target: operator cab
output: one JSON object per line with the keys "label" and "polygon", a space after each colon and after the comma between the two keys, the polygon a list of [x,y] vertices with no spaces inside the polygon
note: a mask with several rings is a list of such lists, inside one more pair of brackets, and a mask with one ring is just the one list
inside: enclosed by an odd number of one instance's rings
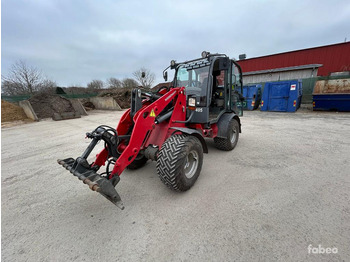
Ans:
{"label": "operator cab", "polygon": [[188,108],[190,108],[187,113],[188,117],[192,114],[190,123],[206,123],[211,124],[217,122],[221,115],[227,112],[233,112],[238,115],[242,116],[242,105],[241,101],[242,87],[242,75],[240,66],[234,60],[230,60],[226,55],[216,54],[211,54],[207,52],[202,52],[202,58],[176,64],[173,60],[170,67],[176,70],[173,83],[175,87],[180,87],[184,86],[186,89]]}

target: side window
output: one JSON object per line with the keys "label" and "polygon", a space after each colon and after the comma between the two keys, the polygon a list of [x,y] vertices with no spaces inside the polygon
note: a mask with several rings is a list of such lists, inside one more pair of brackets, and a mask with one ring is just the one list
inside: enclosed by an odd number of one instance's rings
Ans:
{"label": "side window", "polygon": [[236,65],[232,63],[232,90],[238,90],[236,91],[240,92],[240,77],[239,70]]}
{"label": "side window", "polygon": [[[232,85],[232,89],[234,92],[236,85],[236,76],[233,72],[232,75],[232,81],[231,79],[232,83],[231,81]],[[234,71],[234,68],[233,69]]]}
{"label": "side window", "polygon": [[238,67],[232,62],[231,81],[231,109],[235,112],[240,116],[244,115],[243,114],[243,105],[240,99],[240,97],[242,90],[240,76],[240,72]]}

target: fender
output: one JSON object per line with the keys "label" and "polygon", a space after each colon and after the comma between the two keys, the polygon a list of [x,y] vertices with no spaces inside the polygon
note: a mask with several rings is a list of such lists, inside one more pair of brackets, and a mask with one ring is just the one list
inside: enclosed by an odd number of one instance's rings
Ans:
{"label": "fender", "polygon": [[204,153],[208,153],[208,148],[204,139],[201,133],[198,131],[194,129],[188,128],[176,127],[172,127],[169,129],[174,129],[182,132],[183,133],[197,137],[200,141],[202,145],[203,151]]}
{"label": "fender", "polygon": [[222,138],[227,138],[227,134],[226,131],[228,128],[229,123],[232,119],[236,119],[239,125],[239,131],[241,134],[241,125],[240,118],[234,113],[224,113],[220,118],[217,123],[218,131],[217,137]]}

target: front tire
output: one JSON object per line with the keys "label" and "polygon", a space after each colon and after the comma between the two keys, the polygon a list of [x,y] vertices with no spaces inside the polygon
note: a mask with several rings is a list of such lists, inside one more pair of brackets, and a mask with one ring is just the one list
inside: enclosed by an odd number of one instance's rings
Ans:
{"label": "front tire", "polygon": [[131,170],[135,170],[140,168],[144,166],[148,160],[149,159],[142,155],[140,155],[136,157],[133,162],[130,163],[127,167],[127,169]]}
{"label": "front tire", "polygon": [[203,162],[203,149],[199,139],[193,136],[177,135],[173,135],[164,142],[159,153],[157,161],[157,173],[163,183],[171,189],[178,191],[186,191],[192,187],[196,181],[200,173]]}
{"label": "front tire", "polygon": [[229,123],[228,128],[226,132],[226,138],[215,137],[214,140],[215,145],[218,149],[226,151],[230,151],[234,149],[238,141],[239,137],[239,124],[237,120],[235,119],[231,119]]}

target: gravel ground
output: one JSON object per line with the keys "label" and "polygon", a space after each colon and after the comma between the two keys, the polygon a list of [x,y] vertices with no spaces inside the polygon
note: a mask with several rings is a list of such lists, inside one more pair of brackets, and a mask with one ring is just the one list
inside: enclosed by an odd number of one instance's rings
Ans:
{"label": "gravel ground", "polygon": [[[350,261],[350,159],[350,114],[299,112],[293,114],[261,112],[246,112],[242,119],[243,131],[235,151],[225,152],[215,149],[212,141],[208,140],[209,154],[205,155],[202,172],[194,187],[185,193],[172,192],[162,184],[157,176],[155,162],[150,162],[141,170],[124,172],[117,187],[126,207],[123,212],[84,185],[56,163],[56,159],[79,156],[89,143],[84,138],[85,131],[90,131],[100,124],[116,126],[122,112],[93,111],[87,117],[56,122],[49,120],[2,129],[2,219],[2,261],[307,261]],[[308,245],[337,248],[336,254],[308,254]]]}

